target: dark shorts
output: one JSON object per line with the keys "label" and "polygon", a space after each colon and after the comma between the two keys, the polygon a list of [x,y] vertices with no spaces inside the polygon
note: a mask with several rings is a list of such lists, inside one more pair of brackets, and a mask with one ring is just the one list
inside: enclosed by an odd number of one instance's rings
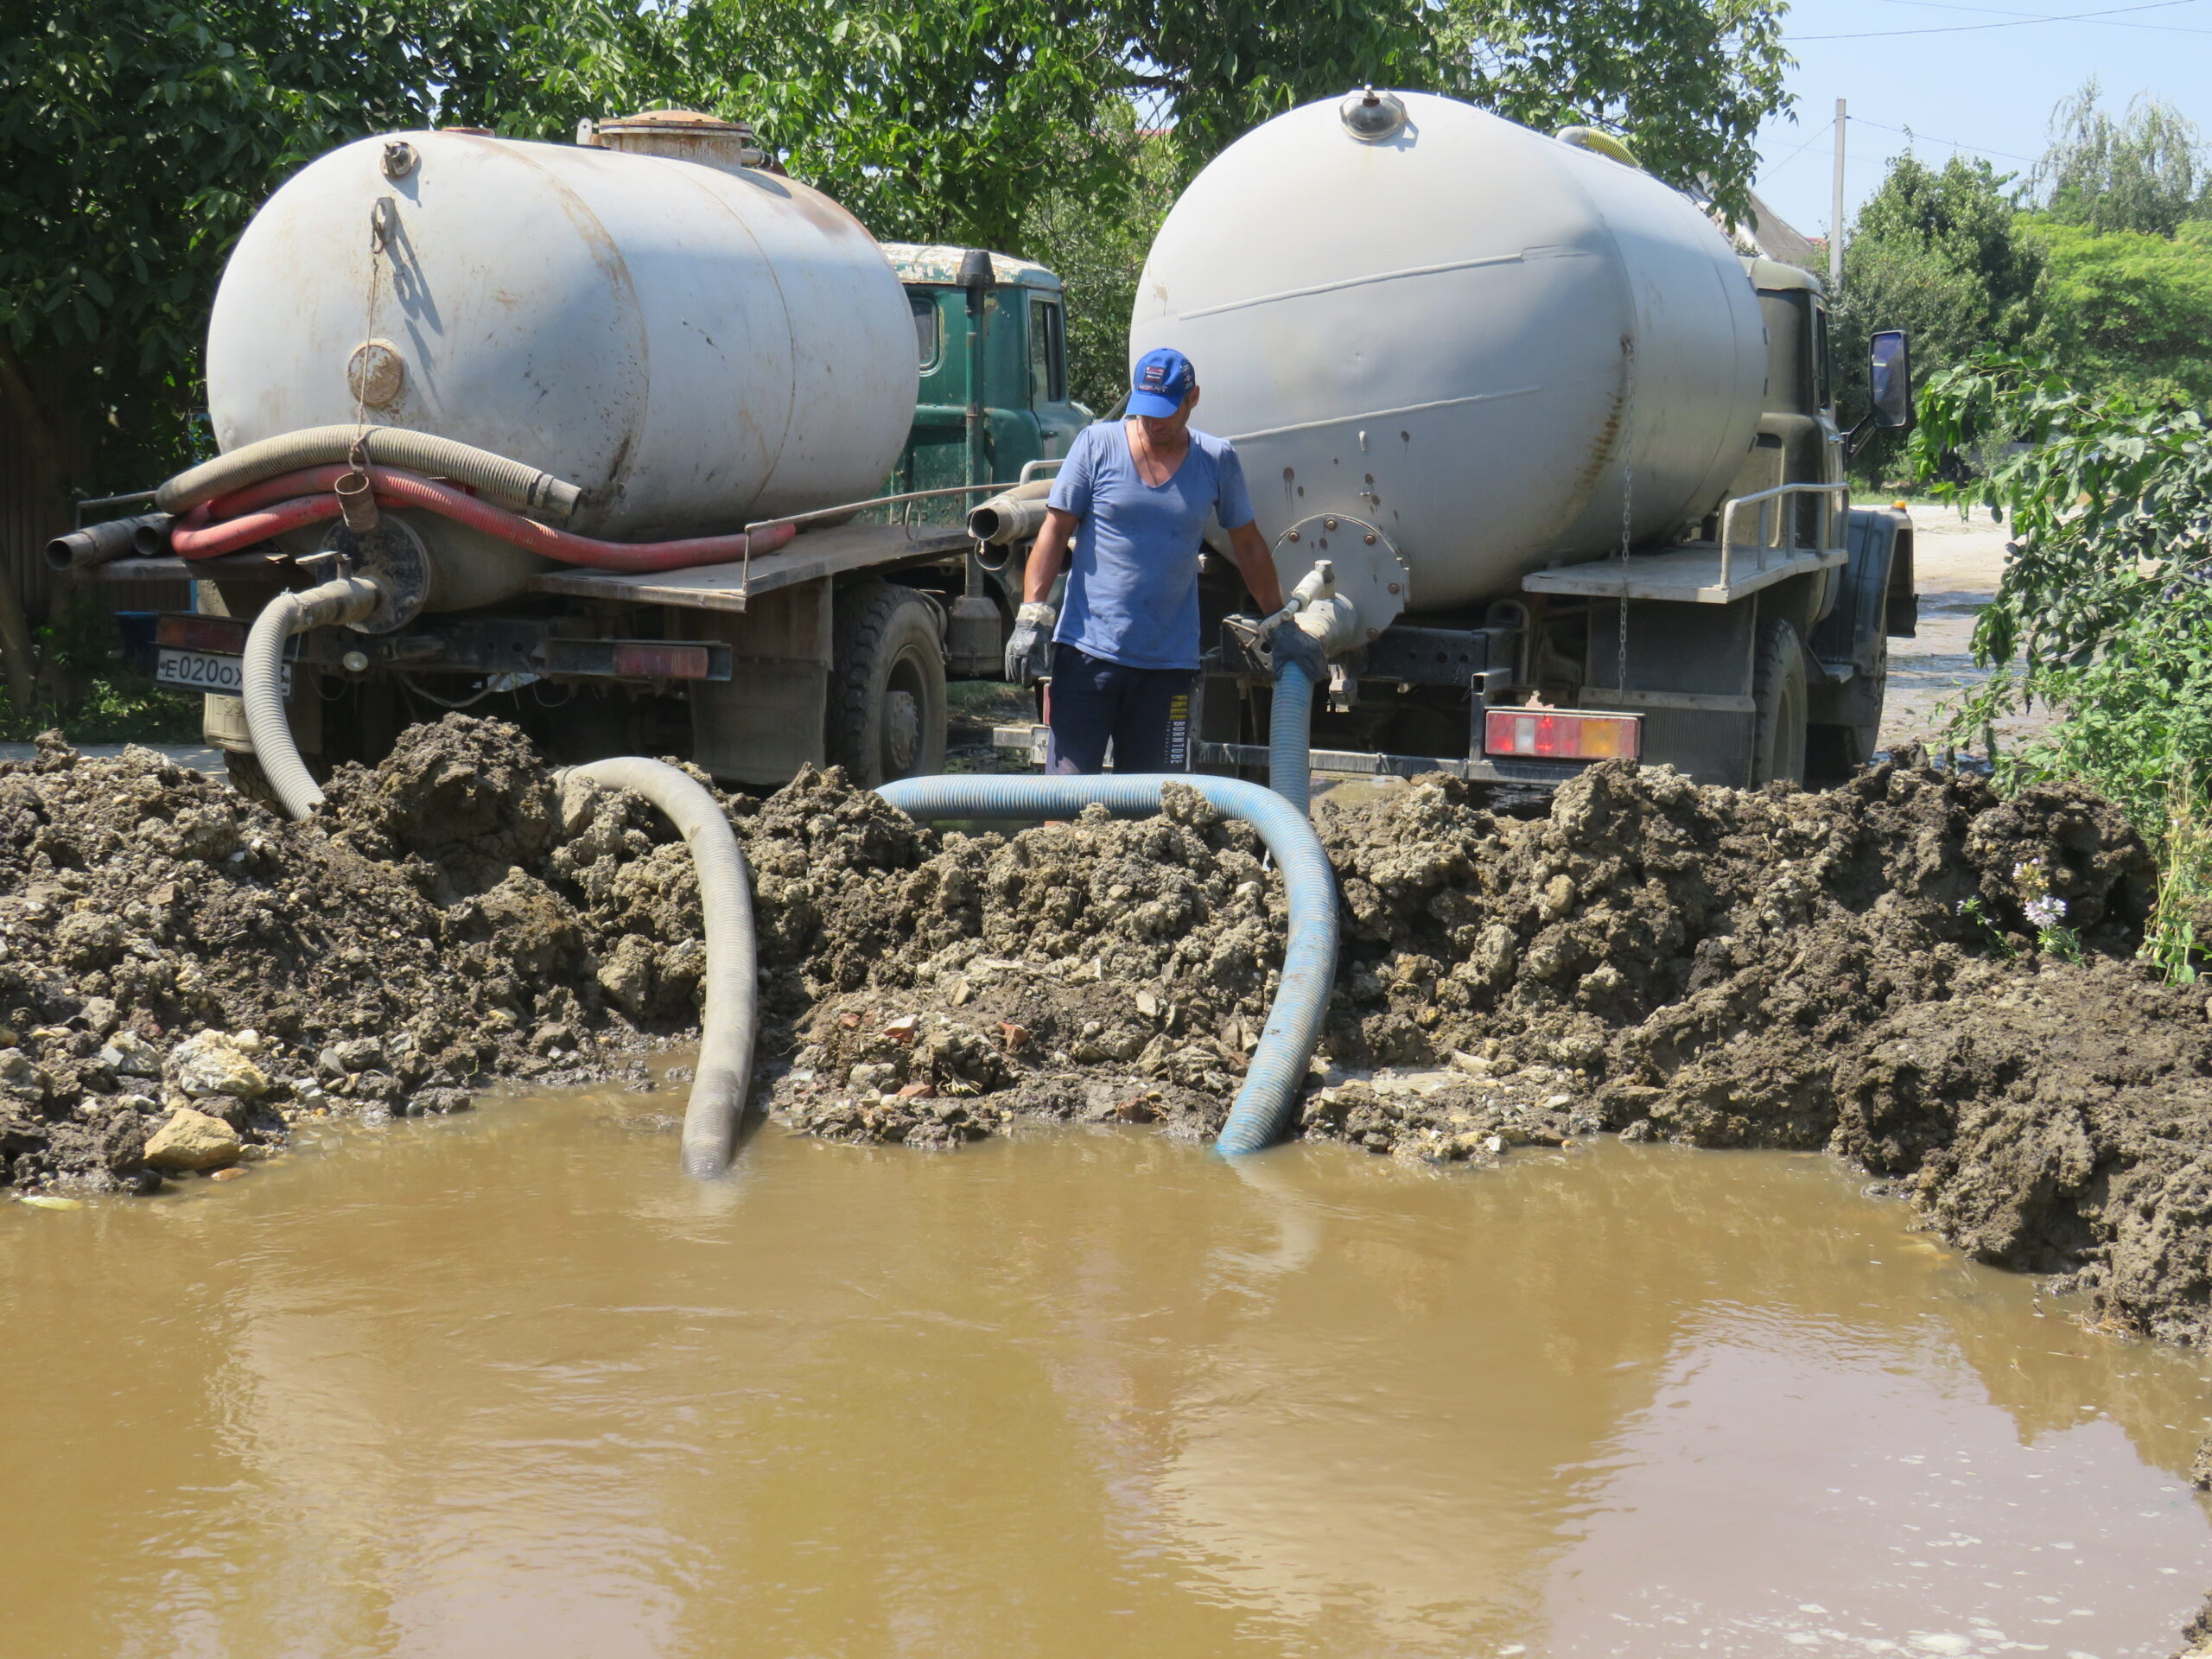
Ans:
{"label": "dark shorts", "polygon": [[1109,738],[1118,774],[1154,773],[1187,771],[1191,703],[1196,677],[1192,671],[1132,668],[1093,657],[1066,643],[1055,643],[1047,705],[1051,740],[1046,770],[1058,775],[1103,772]]}

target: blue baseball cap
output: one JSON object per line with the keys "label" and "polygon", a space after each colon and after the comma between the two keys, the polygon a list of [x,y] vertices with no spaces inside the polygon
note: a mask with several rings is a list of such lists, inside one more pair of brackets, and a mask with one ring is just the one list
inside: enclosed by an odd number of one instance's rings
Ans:
{"label": "blue baseball cap", "polygon": [[1174,415],[1196,385],[1195,370],[1187,357],[1173,348],[1158,348],[1147,353],[1137,361],[1132,372],[1128,413],[1141,416],[1164,418]]}

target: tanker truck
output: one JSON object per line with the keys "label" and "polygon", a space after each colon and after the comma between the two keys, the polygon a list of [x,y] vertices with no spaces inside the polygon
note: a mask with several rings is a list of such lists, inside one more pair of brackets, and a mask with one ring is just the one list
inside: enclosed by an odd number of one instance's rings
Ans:
{"label": "tanker truck", "polygon": [[194,609],[156,619],[157,679],[207,695],[206,731],[249,788],[260,783],[244,684],[250,626],[275,599],[350,574],[374,582],[382,598],[361,614],[308,618],[281,663],[282,730],[315,767],[382,756],[404,726],[461,706],[518,720],[556,758],[683,753],[726,782],[774,785],[808,764],[841,763],[862,784],[944,769],[949,677],[998,677],[1008,605],[1003,574],[983,568],[963,525],[968,506],[1058,455],[1090,414],[1068,398],[1059,279],[1037,264],[979,250],[880,244],[836,202],[775,169],[742,125],[682,111],[587,123],[575,145],[517,142],[469,130],[396,133],[343,146],[296,174],[253,217],[226,266],[212,310],[206,359],[208,418],[219,455],[152,492],[157,511],[59,538],[49,556],[91,579],[192,578]]}
{"label": "tanker truck", "polygon": [[[1606,757],[1674,765],[1699,781],[1743,786],[1843,774],[1871,757],[1882,715],[1888,638],[1914,632],[1912,527],[1901,512],[1850,508],[1842,464],[1857,436],[1910,419],[1910,371],[1901,334],[1875,337],[1875,409],[1849,433],[1836,410],[1827,296],[1810,272],[1738,252],[1699,205],[1639,169],[1618,144],[1578,129],[1553,138],[1443,97],[1367,89],[1282,114],[1231,144],[1192,181],[1160,229],[1139,282],[1128,351],[1173,346],[1198,366],[1200,427],[1234,440],[1286,593],[1322,570],[1335,591],[1327,628],[1332,682],[1314,702],[1314,770],[1344,774],[1447,772],[1488,782],[1550,786]],[[1195,721],[1199,767],[1259,774],[1274,690],[1263,630],[1234,615],[1243,590],[1215,526],[1200,577],[1210,651]]]}

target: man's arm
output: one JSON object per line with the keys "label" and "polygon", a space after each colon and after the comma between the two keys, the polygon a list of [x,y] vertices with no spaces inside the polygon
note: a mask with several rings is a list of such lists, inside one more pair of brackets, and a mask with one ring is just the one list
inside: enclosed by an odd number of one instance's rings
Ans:
{"label": "man's arm", "polygon": [[[1285,601],[1270,550],[1255,522],[1249,522],[1229,531],[1232,556],[1262,616],[1270,615],[1282,608]],[[1040,534],[1037,546],[1041,552],[1045,538]]]}
{"label": "man's arm", "polygon": [[1072,513],[1048,506],[1043,527],[1036,537],[1025,568],[1022,598],[1026,603],[1046,603],[1064,565],[1071,537],[1081,520]]}

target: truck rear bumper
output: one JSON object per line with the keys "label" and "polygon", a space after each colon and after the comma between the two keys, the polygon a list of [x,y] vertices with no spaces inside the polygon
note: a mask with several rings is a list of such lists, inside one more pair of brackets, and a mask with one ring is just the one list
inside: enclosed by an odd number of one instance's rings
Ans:
{"label": "truck rear bumper", "polygon": [[[1440,772],[1471,781],[1551,788],[1568,781],[1595,762],[1546,762],[1485,757],[1470,759],[1323,749],[1311,750],[1311,770],[1317,774],[1344,777],[1413,777]],[[1194,765],[1207,766],[1231,766],[1265,770],[1270,755],[1265,745],[1198,741],[1192,745]],[[1036,764],[1044,765],[1048,728],[1039,724],[994,728],[993,741],[995,747],[1027,751]]]}

